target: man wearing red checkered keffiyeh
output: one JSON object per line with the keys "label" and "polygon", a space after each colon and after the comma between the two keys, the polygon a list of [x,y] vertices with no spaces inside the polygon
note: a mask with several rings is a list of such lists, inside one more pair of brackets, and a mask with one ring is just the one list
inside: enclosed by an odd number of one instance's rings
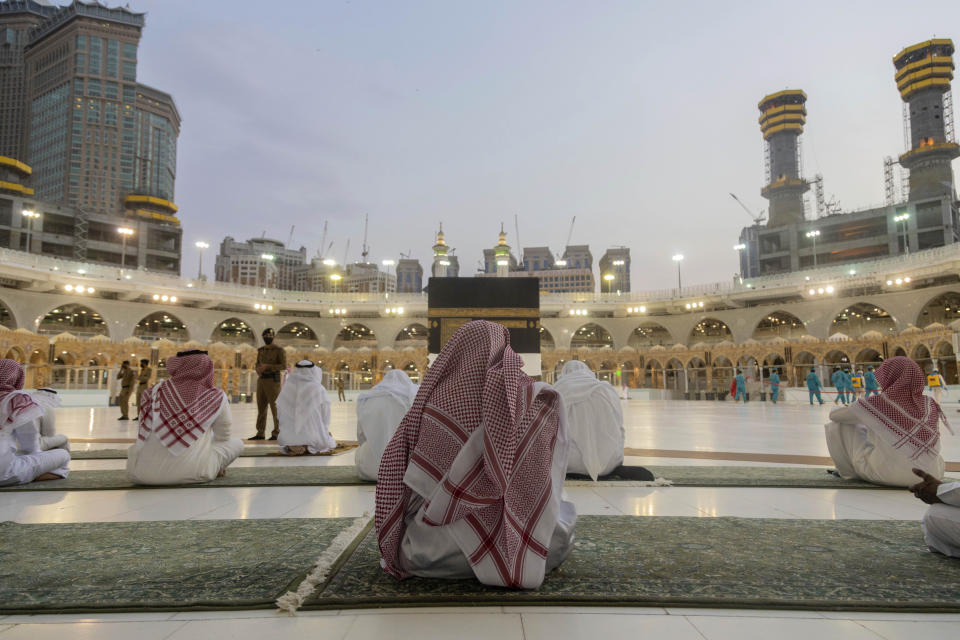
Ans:
{"label": "man wearing red checkered keffiyeh", "polygon": [[858,400],[847,407],[836,408],[830,414],[831,422],[825,426],[827,445],[839,475],[845,478],[858,478],[877,484],[908,487],[917,481],[912,469],[917,468],[937,479],[943,478],[945,466],[940,450],[940,423],[953,433],[940,406],[931,398],[923,395],[926,379],[920,367],[910,358],[898,356],[886,360],[875,373],[882,390],[881,394]]}
{"label": "man wearing red checkered keffiyeh", "polygon": [[378,474],[375,521],[383,568],[395,577],[475,578],[488,585],[530,589],[539,587],[546,573],[562,563],[571,550],[576,517],[573,505],[564,499],[563,486],[569,443],[561,397],[547,384],[534,381],[522,372],[522,360],[509,346],[509,333],[501,325],[477,320],[460,328],[449,340],[428,372],[411,407],[384,452]]}
{"label": "man wearing red checkered keffiyeh", "polygon": [[23,391],[25,376],[22,366],[14,360],[0,358],[0,485],[24,484],[37,480],[49,480],[68,477],[70,454],[65,449],[42,450],[39,431],[37,425],[44,415],[44,406],[33,399],[31,395]]}
{"label": "man wearing red checkered keffiyeh", "polygon": [[127,473],[132,481],[140,484],[163,485],[207,482],[224,473],[227,466],[239,456],[243,449],[242,440],[230,437],[231,416],[226,394],[214,386],[214,365],[204,351],[188,351],[167,359],[166,367],[170,377],[145,391],[141,399],[138,439],[128,452]]}

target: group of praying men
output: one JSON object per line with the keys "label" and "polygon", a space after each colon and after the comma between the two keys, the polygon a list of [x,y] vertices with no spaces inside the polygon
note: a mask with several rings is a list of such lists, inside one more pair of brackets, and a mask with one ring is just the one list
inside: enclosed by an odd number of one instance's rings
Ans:
{"label": "group of praying men", "polygon": [[[461,327],[444,346],[419,387],[402,371],[389,371],[380,383],[357,398],[357,475],[377,482],[375,522],[383,569],[398,579],[410,576],[445,578],[474,577],[484,584],[525,589],[538,588],[547,573],[564,561],[573,547],[576,511],[563,490],[566,473],[579,473],[597,479],[623,468],[624,433],[621,403],[616,390],[579,361],[567,362],[554,386],[527,376],[503,326],[476,320]],[[939,425],[950,428],[939,403],[923,394],[925,377],[918,365],[906,357],[893,357],[881,364],[875,378],[882,392],[831,411],[825,438],[839,476],[908,488],[930,506],[921,525],[930,549],[960,558],[960,483],[942,483],[945,466],[940,453]],[[223,473],[242,451],[243,442],[230,436],[231,417],[226,395],[214,384],[213,363],[204,351],[187,351],[166,360],[169,378],[147,389],[140,399],[138,438],[128,453],[127,472],[136,483],[164,485],[208,481]],[[56,404],[54,392],[23,392],[23,368],[12,360],[0,362],[0,484],[66,476],[69,453],[65,439],[44,443],[45,423]],[[330,404],[319,367],[306,359],[296,364],[277,395],[278,443],[288,455],[318,454],[337,446],[329,431]]]}

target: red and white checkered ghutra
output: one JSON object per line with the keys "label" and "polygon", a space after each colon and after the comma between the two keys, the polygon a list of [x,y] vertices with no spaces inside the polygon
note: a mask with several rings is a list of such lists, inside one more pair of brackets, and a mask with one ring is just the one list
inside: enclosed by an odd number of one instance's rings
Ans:
{"label": "red and white checkered ghutra", "polygon": [[509,347],[509,333],[502,325],[476,320],[461,327],[447,343],[426,376],[411,407],[384,452],[378,474],[375,521],[384,570],[399,579],[410,575],[400,566],[399,555],[415,483],[424,500],[424,523],[434,526],[447,526],[477,576],[483,583],[516,588],[536,588],[542,583],[550,540],[557,522],[557,501],[552,499],[551,469],[560,420],[561,399],[552,389],[543,387],[521,371],[522,359]]}
{"label": "red and white checkered ghutra", "polygon": [[926,380],[922,370],[911,358],[897,355],[884,361],[876,372],[876,378],[882,390],[881,394],[860,400],[850,406],[863,418],[868,427],[875,425],[877,434],[894,447],[902,450],[913,460],[923,456],[939,454],[940,448],[939,422],[941,422],[953,433],[945,415],[937,402],[923,394]]}
{"label": "red and white checkered ghutra", "polygon": [[170,378],[157,384],[145,391],[141,400],[138,439],[144,441],[154,432],[173,455],[181,453],[202,437],[217,416],[225,393],[214,386],[214,366],[210,357],[202,353],[193,354],[168,358],[166,365]]}
{"label": "red and white checkered ghutra", "polygon": [[0,430],[12,430],[43,415],[43,408],[26,392],[22,391],[25,380],[25,375],[22,365],[11,359],[0,359]]}

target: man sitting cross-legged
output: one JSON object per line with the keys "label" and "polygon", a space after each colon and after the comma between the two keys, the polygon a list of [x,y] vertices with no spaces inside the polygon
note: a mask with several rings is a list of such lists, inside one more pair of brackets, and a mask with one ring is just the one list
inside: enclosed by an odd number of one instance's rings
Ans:
{"label": "man sitting cross-legged", "polygon": [[563,399],[571,441],[567,472],[588,475],[595,481],[600,476],[609,474],[623,463],[625,437],[621,404],[616,391],[609,383],[599,380],[583,361],[573,360],[564,364],[561,375],[553,386]]}
{"label": "man sitting cross-legged", "polygon": [[573,504],[564,499],[563,486],[569,442],[560,396],[547,384],[535,381],[522,372],[522,359],[510,348],[507,328],[490,322],[474,320],[460,328],[448,341],[427,374],[413,404],[385,450],[378,475],[375,521],[383,568],[394,577],[475,578],[488,585],[530,589],[540,587],[547,572],[560,565],[571,551],[576,517]]}
{"label": "man sitting cross-legged", "polygon": [[831,411],[830,422],[825,427],[827,447],[840,475],[845,478],[859,478],[875,484],[907,487],[915,483],[913,468],[919,468],[938,479],[943,477],[945,467],[940,452],[940,422],[952,431],[939,405],[932,399],[924,396],[925,377],[919,366],[910,358],[899,356],[885,360],[875,375],[883,390],[880,394]]}
{"label": "man sitting cross-legged", "polygon": [[25,375],[22,366],[14,360],[0,358],[0,486],[5,485],[25,484],[37,480],[51,480],[68,477],[70,456],[68,449],[56,448],[47,451],[43,450],[37,425],[44,415],[45,407],[34,399],[29,393],[22,391]]}
{"label": "man sitting cross-legged", "polygon": [[357,437],[359,444],[355,456],[357,474],[361,479],[376,481],[382,455],[386,447],[406,413],[410,409],[419,388],[405,371],[394,369],[387,372],[382,380],[371,389],[360,394],[357,399]]}
{"label": "man sitting cross-legged", "polygon": [[302,360],[297,363],[289,375],[277,399],[279,426],[278,442],[286,455],[309,455],[322,453],[333,449],[338,444],[329,431],[331,412],[330,400],[322,383],[322,369],[309,360]]}
{"label": "man sitting cross-legged", "polygon": [[141,401],[138,440],[128,451],[127,474],[134,483],[150,485],[165,485],[206,482],[224,473],[226,469],[242,452],[244,443],[239,439],[230,437],[231,416],[226,394],[214,385],[214,365],[204,351],[187,351],[167,359],[166,368],[171,377],[146,390]]}
{"label": "man sitting cross-legged", "polygon": [[931,550],[953,557],[960,557],[960,482],[944,483],[920,469],[912,470],[922,481],[910,487],[910,491],[918,498],[930,506],[922,520],[922,528],[927,545]]}

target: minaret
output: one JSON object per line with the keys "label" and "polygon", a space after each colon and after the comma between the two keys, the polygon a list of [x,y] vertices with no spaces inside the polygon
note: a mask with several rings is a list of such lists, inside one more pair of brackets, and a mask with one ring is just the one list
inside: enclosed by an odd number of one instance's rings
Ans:
{"label": "minaret", "polygon": [[809,190],[809,184],[801,177],[802,167],[799,143],[799,137],[803,130],[806,113],[805,104],[807,97],[802,90],[785,90],[765,96],[758,105],[761,115],[759,121],[765,142],[768,184],[762,189],[761,194],[770,201],[767,227],[779,227],[804,221],[804,211],[803,194]]}
{"label": "minaret", "polygon": [[509,272],[511,256],[510,251],[510,247],[506,241],[506,233],[503,227],[503,223],[501,223],[501,229],[499,234],[498,243],[494,250],[497,277],[507,277]]}
{"label": "minaret", "polygon": [[951,39],[933,39],[905,48],[893,58],[897,86],[905,106],[905,124],[909,123],[910,149],[899,158],[900,165],[909,171],[909,201],[954,194],[951,162],[960,155],[960,146],[954,141],[952,103],[949,99],[954,66],[953,58],[954,46]]}
{"label": "minaret", "polygon": [[442,221],[436,236],[435,244],[433,246],[433,256],[432,277],[447,277],[448,273],[448,268],[450,264],[448,256],[448,249],[442,229]]}

